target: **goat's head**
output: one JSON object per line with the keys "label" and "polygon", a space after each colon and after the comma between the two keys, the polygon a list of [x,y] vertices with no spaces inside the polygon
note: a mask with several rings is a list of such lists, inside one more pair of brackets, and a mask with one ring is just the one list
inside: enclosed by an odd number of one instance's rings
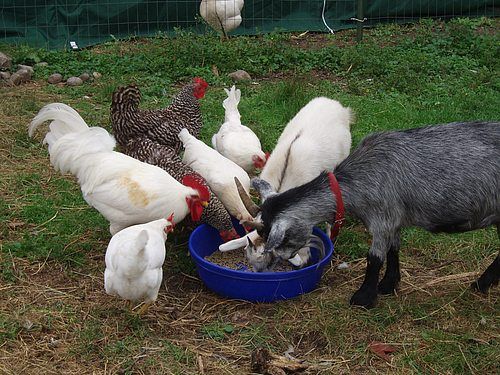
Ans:
{"label": "goat's head", "polygon": [[281,194],[276,193],[270,184],[262,179],[256,178],[252,179],[252,185],[259,193],[261,197],[262,203],[260,207],[253,202],[236,178],[235,179],[239,193],[242,200],[249,213],[254,217],[253,221],[246,221],[242,223],[248,228],[256,229],[258,234],[265,242],[263,246],[263,253],[274,254],[274,258],[279,258],[286,260],[293,258],[302,247],[310,240],[313,226],[294,216],[292,211],[288,210],[294,203],[281,198]]}
{"label": "goat's head", "polygon": [[249,263],[253,268],[254,272],[260,272],[271,271],[275,263],[273,254],[269,252],[265,251],[264,244],[262,238],[258,237],[254,244],[249,237],[247,237],[247,244],[245,247],[245,251],[247,259]]}

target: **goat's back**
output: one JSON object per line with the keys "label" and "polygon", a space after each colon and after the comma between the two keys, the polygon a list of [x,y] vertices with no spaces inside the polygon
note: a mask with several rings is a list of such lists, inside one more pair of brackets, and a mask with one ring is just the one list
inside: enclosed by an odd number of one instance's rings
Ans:
{"label": "goat's back", "polygon": [[500,222],[500,122],[472,122],[470,123],[453,123],[400,131],[378,133],[366,137],[360,144],[336,169],[336,174],[339,181],[345,188],[346,202],[350,211],[363,220],[368,227],[390,224],[395,227],[415,225],[431,231],[445,231],[450,232],[472,230]]}

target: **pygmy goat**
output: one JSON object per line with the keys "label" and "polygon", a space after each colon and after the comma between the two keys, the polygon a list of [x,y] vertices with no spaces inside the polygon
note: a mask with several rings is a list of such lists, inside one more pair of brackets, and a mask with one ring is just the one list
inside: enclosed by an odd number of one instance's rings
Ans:
{"label": "pygmy goat", "polygon": [[[402,227],[417,226],[432,232],[462,232],[496,225],[500,236],[500,122],[475,122],[471,123],[453,123],[400,131],[383,132],[367,136],[351,154],[334,170],[342,195],[347,213],[360,219],[372,235],[372,243],[367,258],[367,267],[364,281],[360,289],[351,297],[351,304],[367,307],[375,306],[377,293],[386,294],[393,293],[400,279],[399,257],[400,231]],[[261,179],[253,179],[252,184],[260,192],[263,203],[260,207],[250,207],[249,212],[261,212],[251,224],[266,241],[265,250],[277,254],[284,259],[290,259],[308,241],[314,225],[323,221],[332,220],[336,211],[336,200],[330,188],[328,174],[324,172],[310,182],[279,194],[274,192],[270,184]],[[491,286],[498,283],[500,274],[500,254],[472,286],[484,293]],[[384,277],[378,282],[380,269],[387,258],[387,267]],[[241,197],[248,204],[252,203],[246,197]]]}

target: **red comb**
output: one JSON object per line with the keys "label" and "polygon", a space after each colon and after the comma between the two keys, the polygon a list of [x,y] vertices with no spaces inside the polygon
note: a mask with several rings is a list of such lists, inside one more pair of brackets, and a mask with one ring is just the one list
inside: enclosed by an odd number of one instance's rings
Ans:
{"label": "red comb", "polygon": [[195,85],[193,89],[193,94],[195,98],[200,99],[204,97],[208,84],[206,81],[199,77],[195,77],[192,81],[196,84]]}
{"label": "red comb", "polygon": [[208,202],[210,198],[210,193],[207,186],[205,182],[201,177],[193,175],[185,175],[182,180],[182,184],[188,187],[190,187],[198,191],[199,198],[203,201],[204,201]]}
{"label": "red comb", "polygon": [[205,89],[209,86],[208,84],[203,78],[199,77],[195,77],[193,80],[194,83],[204,88]]}

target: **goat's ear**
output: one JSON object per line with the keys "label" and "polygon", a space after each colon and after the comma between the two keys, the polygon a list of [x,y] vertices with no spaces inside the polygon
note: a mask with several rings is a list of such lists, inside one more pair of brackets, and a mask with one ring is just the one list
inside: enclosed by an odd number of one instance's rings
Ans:
{"label": "goat's ear", "polygon": [[257,177],[251,180],[251,183],[254,189],[258,191],[261,198],[261,202],[263,202],[271,195],[276,193],[273,187],[266,181]]}
{"label": "goat's ear", "polygon": [[245,250],[247,258],[247,259],[251,259],[255,250],[255,247],[253,243],[247,235],[247,245],[245,246]]}
{"label": "goat's ear", "polygon": [[281,221],[274,222],[267,239],[265,246],[265,250],[268,251],[272,250],[278,247],[283,241],[288,226],[287,226],[285,222]]}

